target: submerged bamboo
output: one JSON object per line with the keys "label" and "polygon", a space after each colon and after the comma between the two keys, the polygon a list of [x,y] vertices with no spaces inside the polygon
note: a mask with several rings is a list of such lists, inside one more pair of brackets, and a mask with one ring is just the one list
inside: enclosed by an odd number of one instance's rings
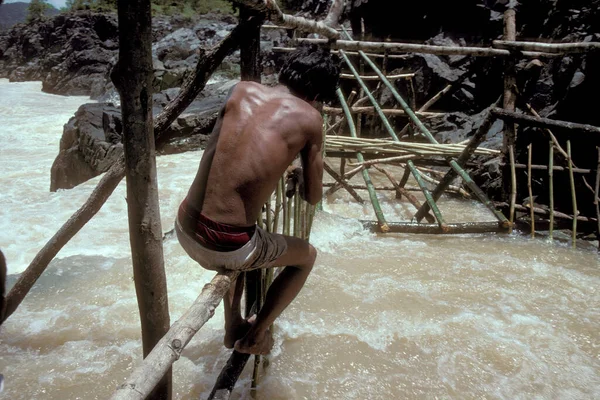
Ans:
{"label": "submerged bamboo", "polygon": [[530,207],[531,231],[531,237],[534,238],[535,236],[535,217],[533,209],[534,205],[533,203],[532,182],[531,170],[532,158],[532,146],[531,142],[528,146],[528,190]]}
{"label": "submerged bamboo", "polygon": [[573,212],[572,237],[572,244],[573,248],[577,248],[576,247],[577,221],[578,211],[576,194],[574,176],[572,171],[572,167],[571,144],[569,140],[567,142],[567,149],[569,168],[569,173],[570,185],[572,200]]}

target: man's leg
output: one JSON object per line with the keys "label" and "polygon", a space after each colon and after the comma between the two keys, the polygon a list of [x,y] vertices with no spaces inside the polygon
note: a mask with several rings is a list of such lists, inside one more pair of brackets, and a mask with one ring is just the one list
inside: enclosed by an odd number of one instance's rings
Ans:
{"label": "man's leg", "polygon": [[235,343],[235,348],[238,352],[254,354],[268,354],[273,344],[272,337],[267,331],[274,321],[292,301],[302,288],[314,264],[317,253],[316,249],[306,241],[298,238],[285,236],[288,247],[286,253],[275,261],[274,266],[286,266],[273,282],[268,290],[264,304],[257,316],[256,320],[246,335]]}
{"label": "man's leg", "polygon": [[235,342],[247,333],[251,325],[248,321],[244,320],[241,315],[241,300],[244,284],[244,275],[242,272],[238,277],[233,285],[231,285],[230,289],[223,299],[225,319],[225,330],[224,345],[228,348],[233,348]]}

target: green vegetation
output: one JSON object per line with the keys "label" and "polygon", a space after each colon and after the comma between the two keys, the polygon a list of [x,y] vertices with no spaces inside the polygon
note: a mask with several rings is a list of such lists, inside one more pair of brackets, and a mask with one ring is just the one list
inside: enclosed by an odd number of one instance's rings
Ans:
{"label": "green vegetation", "polygon": [[42,0],[31,0],[27,10],[27,17],[26,22],[30,22],[37,19],[43,18],[47,9],[52,8],[46,1]]}
{"label": "green vegetation", "polygon": [[[200,14],[205,14],[209,12],[234,13],[231,2],[227,0],[152,0],[152,10],[154,15],[178,15],[187,18],[192,18]],[[88,9],[102,11],[116,11],[117,0],[67,0],[65,10],[77,10]]]}

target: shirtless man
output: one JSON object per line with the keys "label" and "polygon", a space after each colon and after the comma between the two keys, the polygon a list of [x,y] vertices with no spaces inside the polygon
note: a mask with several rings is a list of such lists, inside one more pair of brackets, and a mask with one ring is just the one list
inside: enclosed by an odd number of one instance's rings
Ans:
{"label": "shirtless man", "polygon": [[322,119],[319,111],[323,102],[334,98],[339,78],[339,61],[326,50],[313,45],[300,47],[289,56],[281,71],[278,86],[268,87],[252,82],[241,82],[233,88],[220,115],[201,160],[199,169],[186,198],[180,206],[176,223],[176,230],[179,241],[188,254],[204,268],[214,270],[225,269],[243,271],[281,266],[287,266],[273,282],[266,296],[265,302],[258,315],[246,321],[241,317],[240,302],[243,286],[242,278],[238,279],[224,299],[225,315],[225,346],[248,354],[267,354],[273,346],[273,340],[267,329],[297,295],[303,286],[314,264],[317,253],[316,249],[306,241],[298,238],[269,233],[256,226],[256,221],[262,214],[262,208],[273,192],[280,178],[299,153],[302,161],[303,199],[314,205],[322,198]]}

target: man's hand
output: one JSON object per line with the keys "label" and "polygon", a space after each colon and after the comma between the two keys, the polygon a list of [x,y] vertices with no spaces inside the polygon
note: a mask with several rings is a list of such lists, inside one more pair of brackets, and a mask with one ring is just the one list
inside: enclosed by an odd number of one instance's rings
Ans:
{"label": "man's hand", "polygon": [[286,186],[285,193],[287,198],[291,198],[295,193],[297,187],[301,196],[304,200],[304,180],[303,171],[302,167],[298,167],[291,165],[286,172]]}

